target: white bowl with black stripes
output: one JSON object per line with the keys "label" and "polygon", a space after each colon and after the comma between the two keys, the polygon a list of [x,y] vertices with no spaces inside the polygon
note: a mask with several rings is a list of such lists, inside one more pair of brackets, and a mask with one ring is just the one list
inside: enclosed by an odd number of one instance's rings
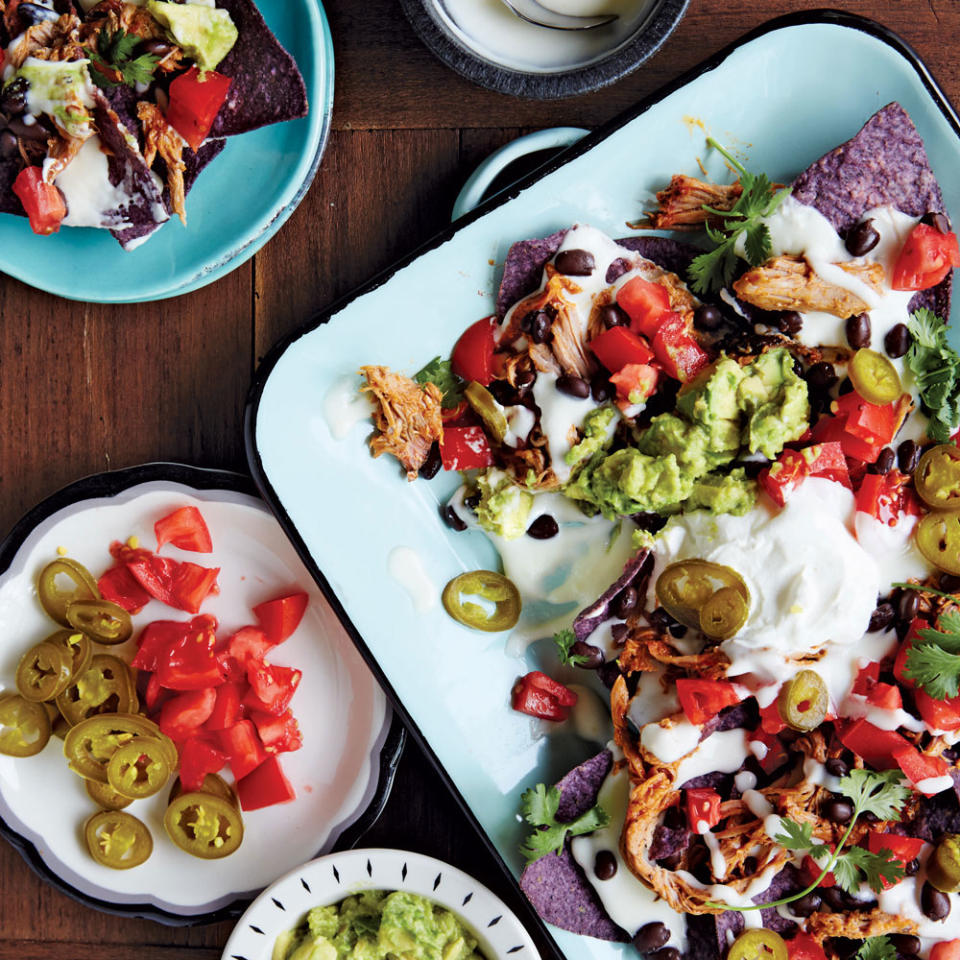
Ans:
{"label": "white bowl with black stripes", "polygon": [[480,950],[488,960],[539,960],[539,955],[530,936],[510,908],[486,887],[462,871],[442,861],[412,852],[390,849],[359,849],[330,854],[311,861],[285,875],[265,890],[250,906],[238,922],[223,951],[222,960],[270,960],[276,937],[296,926],[312,907],[338,903],[346,897],[363,890],[402,890],[422,896],[455,913],[477,937]]}

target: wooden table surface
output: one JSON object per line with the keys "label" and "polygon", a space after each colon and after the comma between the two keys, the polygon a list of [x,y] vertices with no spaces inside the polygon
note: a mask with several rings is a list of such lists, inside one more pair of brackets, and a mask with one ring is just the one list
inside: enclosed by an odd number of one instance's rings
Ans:
{"label": "wooden table surface", "polygon": [[[454,198],[471,170],[489,151],[531,129],[556,125],[597,126],[772,16],[821,6],[813,0],[692,0],[685,19],[658,55],[634,74],[605,90],[570,100],[546,103],[516,100],[473,86],[436,61],[414,34],[394,0],[324,0],[337,54],[333,130],[318,176],[297,212],[257,256],[218,282],[182,298],[144,305],[106,306],[67,302],[0,276],[0,535],[40,499],[80,476],[153,460],[168,460],[244,470],[242,416],[251,373],[270,346],[321,308],[419,244],[447,222]],[[10,846],[0,841],[0,960],[127,960],[218,958],[231,924],[176,929],[99,913],[59,893],[37,878]],[[371,845],[402,846],[444,858],[468,870],[509,900],[511,890],[417,748],[410,744],[401,762],[390,803],[366,841]],[[953,43],[960,37],[960,5],[954,0],[864,0],[833,5],[886,23],[918,51],[950,98],[960,104],[960,58]]]}

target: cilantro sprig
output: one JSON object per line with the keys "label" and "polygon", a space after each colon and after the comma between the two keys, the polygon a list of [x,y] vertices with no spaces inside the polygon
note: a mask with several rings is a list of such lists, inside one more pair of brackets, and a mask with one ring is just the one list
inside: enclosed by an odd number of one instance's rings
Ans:
{"label": "cilantro sprig", "polygon": [[846,830],[833,851],[813,837],[811,824],[781,819],[781,831],[772,838],[787,850],[807,851],[814,859],[828,858],[818,877],[802,891],[772,902],[744,907],[720,903],[706,904],[712,908],[743,912],[784,905],[804,897],[815,890],[829,873],[833,873],[838,886],[849,893],[855,892],[861,882],[866,882],[875,893],[882,891],[884,882],[893,883],[905,875],[904,868],[890,850],[883,849],[875,853],[860,847],[845,847],[860,816],[869,812],[881,820],[898,820],[903,804],[912,792],[903,783],[903,775],[899,770],[882,772],[854,769],[839,781],[839,792],[853,802],[854,811]]}
{"label": "cilantro sprig", "polygon": [[917,639],[912,641],[906,660],[904,675],[912,680],[930,696],[937,700],[946,700],[960,695],[960,611],[950,610],[942,613],[937,620],[935,629],[928,628],[917,631]]}
{"label": "cilantro sprig", "polygon": [[913,590],[918,592],[951,600],[955,602],[960,602],[960,595],[935,589],[924,584],[907,582],[894,582],[890,584],[891,588],[897,588]]}
{"label": "cilantro sprig", "polygon": [[926,431],[931,439],[941,443],[947,442],[960,423],[960,355],[947,344],[947,328],[943,320],[929,309],[920,308],[908,318],[907,326],[913,340],[905,358],[907,365],[915,376],[921,401],[932,417]]}
{"label": "cilantro sprig", "polygon": [[853,960],[897,960],[898,952],[889,937],[885,935],[880,935],[867,938],[863,942]]}
{"label": "cilantro sprig", "polygon": [[716,149],[739,173],[742,193],[731,210],[719,210],[704,204],[703,210],[722,219],[720,226],[706,223],[706,233],[716,245],[715,249],[697,256],[690,265],[689,276],[693,291],[701,295],[716,291],[729,284],[735,270],[738,256],[737,243],[743,237],[743,254],[750,265],[756,266],[768,258],[772,250],[769,229],[762,219],[771,215],[791,190],[788,186],[776,192],[766,174],[752,174],[714,139],[707,137],[707,144]]}
{"label": "cilantro sprig", "polygon": [[442,407],[447,408],[455,408],[462,398],[463,385],[459,378],[453,373],[451,361],[443,359],[437,355],[415,374],[413,378],[419,384],[433,383],[442,392]]}
{"label": "cilantro sprig", "polygon": [[529,863],[551,853],[559,853],[562,849],[567,836],[573,837],[591,832],[604,826],[609,822],[609,815],[598,803],[571,822],[560,823],[555,819],[562,792],[555,786],[548,788],[542,783],[526,791],[521,798],[521,813],[525,820],[536,829],[519,848]]}
{"label": "cilantro sprig", "polygon": [[572,646],[577,642],[577,638],[572,629],[564,629],[554,634],[553,639],[556,646],[561,663],[565,665],[575,666],[587,662],[590,658],[584,655],[571,653]]}
{"label": "cilantro sprig", "polygon": [[109,28],[103,28],[96,34],[96,49],[84,48],[85,52],[95,65],[90,72],[92,80],[107,91],[121,85],[133,87],[139,84],[149,84],[160,58],[151,54],[143,54],[135,58],[131,57],[141,39],[137,34],[128,33],[122,28],[112,32]]}

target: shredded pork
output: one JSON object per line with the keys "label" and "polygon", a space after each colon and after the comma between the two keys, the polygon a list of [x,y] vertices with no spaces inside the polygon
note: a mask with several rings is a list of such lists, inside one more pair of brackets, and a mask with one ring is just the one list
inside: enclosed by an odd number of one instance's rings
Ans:
{"label": "shredded pork", "polygon": [[696,228],[715,218],[703,209],[704,205],[720,210],[730,210],[742,194],[742,187],[739,181],[728,185],[713,184],[687,175],[673,175],[668,187],[656,193],[659,209],[646,214],[648,220],[644,225],[652,229]]}
{"label": "shredded pork", "polygon": [[167,185],[170,195],[170,204],[184,225],[186,225],[184,174],[186,165],[182,158],[182,154],[184,143],[183,139],[167,121],[157,105],[146,101],[140,101],[137,105],[137,114],[143,128],[144,138],[143,156],[148,167],[152,168],[155,159],[158,154],[165,163],[167,172]]}

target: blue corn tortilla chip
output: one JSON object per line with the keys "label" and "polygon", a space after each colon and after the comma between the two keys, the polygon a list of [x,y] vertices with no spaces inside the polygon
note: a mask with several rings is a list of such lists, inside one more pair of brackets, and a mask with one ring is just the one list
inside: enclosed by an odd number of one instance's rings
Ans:
{"label": "blue corn tortilla chip", "polygon": [[[687,949],[685,955],[690,960],[722,960],[726,955],[729,943],[742,932],[744,925],[743,915],[734,911],[727,911],[717,915],[708,914],[687,916]],[[728,939],[728,931],[731,935]]]}
{"label": "blue corn tortilla chip", "polygon": [[645,569],[652,567],[652,553],[648,550],[641,550],[628,560],[620,577],[590,606],[579,612],[572,624],[573,631],[578,640],[585,640],[605,621],[611,617],[610,606],[622,592],[637,581],[643,574]]}
{"label": "blue corn tortilla chip", "polygon": [[661,823],[655,828],[647,855],[651,861],[655,861],[665,859],[674,855],[685,849],[689,844],[692,836],[691,832],[687,827],[672,828]]}
{"label": "blue corn tortilla chip", "polygon": [[[572,855],[567,840],[561,853],[544,856],[526,866],[520,878],[520,886],[540,916],[546,921],[574,933],[611,941],[626,941],[630,937],[610,919],[596,893]],[[556,785],[562,791],[556,819],[562,823],[575,819],[594,805],[601,787],[612,765],[612,753],[605,749],[567,773]]]}
{"label": "blue corn tortilla chip", "polygon": [[[767,890],[753,899],[753,903],[760,904],[769,903],[799,892],[806,887],[797,869],[788,863],[774,878]],[[793,921],[780,915],[775,907],[760,910],[763,926],[787,937],[791,936],[797,929],[797,924]]]}

